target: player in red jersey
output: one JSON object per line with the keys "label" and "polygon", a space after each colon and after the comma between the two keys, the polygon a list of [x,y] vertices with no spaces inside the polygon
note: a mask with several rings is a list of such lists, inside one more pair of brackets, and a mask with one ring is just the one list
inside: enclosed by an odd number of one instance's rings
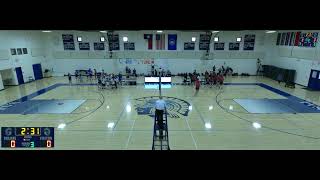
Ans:
{"label": "player in red jersey", "polygon": [[217,81],[218,83],[217,84],[219,88],[223,88],[222,87],[224,81],[224,78],[222,74],[221,73],[217,75]]}

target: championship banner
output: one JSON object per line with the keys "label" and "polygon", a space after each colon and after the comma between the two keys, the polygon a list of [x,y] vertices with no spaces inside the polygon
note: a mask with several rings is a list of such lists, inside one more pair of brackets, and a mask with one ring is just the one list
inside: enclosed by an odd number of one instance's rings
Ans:
{"label": "championship banner", "polygon": [[72,34],[62,34],[62,35],[64,50],[75,50],[75,47],[74,38]]}
{"label": "championship banner", "polygon": [[229,50],[239,50],[240,48],[240,43],[231,43],[230,41],[229,46]]}
{"label": "championship banner", "polygon": [[214,43],[214,50],[224,50],[225,43],[224,43],[218,42],[220,43]]}
{"label": "championship banner", "polygon": [[253,34],[249,34],[251,35],[245,35],[244,38],[244,43],[243,50],[254,50],[255,40],[255,35]]}
{"label": "championship banner", "polygon": [[94,50],[105,50],[105,47],[103,42],[94,42]]}
{"label": "championship banner", "polygon": [[129,43],[124,43],[124,50],[135,50],[135,43],[131,42]]}
{"label": "championship banner", "polygon": [[177,48],[177,35],[175,34],[168,34],[168,50],[176,50]]}
{"label": "championship banner", "polygon": [[184,45],[184,50],[195,50],[195,43],[191,42],[185,42]]}
{"label": "championship banner", "polygon": [[109,33],[107,34],[109,45],[109,51],[116,50],[120,50],[119,39],[119,35],[117,34]]}
{"label": "championship banner", "polygon": [[79,50],[90,50],[90,44],[86,42],[80,42],[79,45]]}

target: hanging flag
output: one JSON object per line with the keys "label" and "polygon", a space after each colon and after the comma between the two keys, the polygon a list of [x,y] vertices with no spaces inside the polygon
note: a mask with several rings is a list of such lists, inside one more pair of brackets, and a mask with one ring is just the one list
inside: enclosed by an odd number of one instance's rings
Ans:
{"label": "hanging flag", "polygon": [[276,45],[280,45],[281,33],[278,33],[277,38]]}
{"label": "hanging flag", "polygon": [[165,34],[156,34],[156,49],[159,50],[165,50]]}
{"label": "hanging flag", "polygon": [[152,50],[153,48],[152,44],[153,46],[153,35],[151,34],[144,34],[144,39],[146,39],[148,43],[148,50]]}
{"label": "hanging flag", "polygon": [[294,44],[295,37],[295,33],[293,32],[291,32],[290,39],[289,46],[293,46]]}
{"label": "hanging flag", "polygon": [[282,33],[281,38],[280,45],[285,45],[286,33]]}
{"label": "hanging flag", "polygon": [[287,32],[286,34],[285,45],[289,45],[290,36],[290,32]]}
{"label": "hanging flag", "polygon": [[300,37],[301,32],[296,32],[295,39],[295,41],[294,46],[298,46],[299,45]]}
{"label": "hanging flag", "polygon": [[177,35],[175,34],[168,34],[168,50],[176,50],[177,48]]}

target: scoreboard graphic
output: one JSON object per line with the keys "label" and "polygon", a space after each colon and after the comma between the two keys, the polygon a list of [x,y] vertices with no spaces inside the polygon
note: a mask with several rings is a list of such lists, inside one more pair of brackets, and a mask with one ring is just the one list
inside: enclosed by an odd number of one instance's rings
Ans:
{"label": "scoreboard graphic", "polygon": [[1,147],[4,148],[53,148],[54,146],[54,127],[1,127]]}

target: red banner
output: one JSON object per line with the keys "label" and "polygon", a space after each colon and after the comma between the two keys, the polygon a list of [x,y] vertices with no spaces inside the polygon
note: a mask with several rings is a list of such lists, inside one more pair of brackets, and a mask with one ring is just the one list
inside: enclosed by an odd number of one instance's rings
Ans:
{"label": "red banner", "polygon": [[298,46],[299,45],[300,37],[301,32],[296,32],[295,41],[294,46]]}

